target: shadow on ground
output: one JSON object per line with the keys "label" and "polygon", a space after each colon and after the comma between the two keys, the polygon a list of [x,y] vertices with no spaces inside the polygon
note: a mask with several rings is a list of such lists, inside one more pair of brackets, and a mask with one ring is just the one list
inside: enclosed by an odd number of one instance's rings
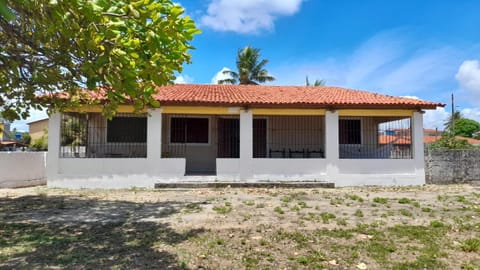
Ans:
{"label": "shadow on ground", "polygon": [[178,244],[205,231],[201,229],[178,232],[167,222],[161,220],[184,209],[186,203],[172,201],[155,203],[137,203],[122,201],[111,201],[69,196],[50,196],[40,195],[15,198],[0,198],[0,269],[43,269],[47,268],[88,269],[96,268],[101,269],[185,269],[182,262],[179,262],[177,256],[166,251],[162,246]]}

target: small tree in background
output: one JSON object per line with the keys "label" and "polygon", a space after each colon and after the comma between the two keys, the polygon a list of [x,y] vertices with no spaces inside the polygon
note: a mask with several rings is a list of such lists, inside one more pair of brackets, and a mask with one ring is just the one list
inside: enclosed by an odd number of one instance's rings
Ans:
{"label": "small tree in background", "polygon": [[311,84],[308,78],[308,76],[306,76],[306,80],[305,85],[308,86],[314,86],[316,87],[321,86],[325,86],[326,84],[326,80],[320,80],[316,79],[313,84]]}
{"label": "small tree in background", "polygon": [[222,73],[231,77],[229,78],[218,81],[219,84],[232,84],[255,85],[262,83],[273,81],[276,79],[269,74],[265,67],[268,62],[267,59],[260,60],[260,49],[247,46],[244,48],[238,50],[236,65],[237,67],[237,71],[226,70]]}
{"label": "small tree in background", "polygon": [[480,123],[474,120],[465,118],[461,118],[455,122],[455,135],[460,136],[466,137],[473,138],[475,133],[480,131]]}
{"label": "small tree in background", "polygon": [[44,129],[44,133],[41,138],[34,140],[32,144],[30,146],[33,148],[38,151],[47,151],[48,149],[48,129]]}

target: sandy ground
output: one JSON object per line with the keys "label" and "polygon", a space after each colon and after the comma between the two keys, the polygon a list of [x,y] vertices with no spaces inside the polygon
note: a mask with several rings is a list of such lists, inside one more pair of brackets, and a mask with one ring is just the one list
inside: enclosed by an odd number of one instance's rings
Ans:
{"label": "sandy ground", "polygon": [[[147,190],[141,189],[119,190],[70,190],[41,187],[14,189],[0,189],[0,223],[5,224],[61,224],[65,227],[78,228],[82,226],[110,226],[134,224],[151,224],[168,228],[172,233],[199,232],[176,243],[159,240],[152,244],[157,252],[167,252],[175,258],[169,268],[194,269],[282,269],[321,269],[363,269],[363,264],[369,269],[393,268],[397,269],[431,269],[427,261],[422,268],[422,256],[439,256],[438,263],[430,266],[448,269],[478,269],[476,264],[480,254],[475,250],[467,252],[459,248],[464,240],[471,237],[480,237],[480,188],[468,185],[429,186],[386,188],[379,187],[319,189],[231,189]],[[446,244],[446,249],[430,254],[423,242],[408,241],[408,235],[393,239],[393,235],[401,235],[392,229],[401,226],[412,228],[431,228],[432,223],[439,222],[449,228],[441,231],[446,234],[434,244]],[[23,263],[15,264],[15,254],[4,250],[4,259],[0,267],[31,266],[24,257]],[[393,251],[384,256],[374,249],[373,240],[377,233],[382,245],[393,245]],[[351,233],[353,237],[335,236],[324,236],[337,231]],[[402,265],[407,268],[396,267],[402,263],[416,258],[419,264]],[[309,239],[299,240],[295,233],[300,233]],[[133,269],[144,268],[126,263]],[[366,247],[362,241],[373,241]],[[331,248],[332,243],[342,248],[338,249]],[[316,251],[321,252],[321,256],[313,257]],[[2,261],[2,250],[0,244],[0,264]],[[40,260],[36,266],[44,266]],[[353,253],[342,257],[345,252]],[[283,233],[288,236],[278,238]],[[86,261],[79,265],[89,265]]]}

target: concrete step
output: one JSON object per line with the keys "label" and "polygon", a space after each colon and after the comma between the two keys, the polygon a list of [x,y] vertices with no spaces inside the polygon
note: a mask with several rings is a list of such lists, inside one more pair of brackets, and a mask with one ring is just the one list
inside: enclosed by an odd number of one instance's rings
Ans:
{"label": "concrete step", "polygon": [[203,188],[225,188],[229,187],[234,188],[333,188],[335,187],[334,183],[326,182],[286,182],[280,182],[188,182],[166,183],[159,183],[155,184],[155,188],[162,189],[180,189]]}

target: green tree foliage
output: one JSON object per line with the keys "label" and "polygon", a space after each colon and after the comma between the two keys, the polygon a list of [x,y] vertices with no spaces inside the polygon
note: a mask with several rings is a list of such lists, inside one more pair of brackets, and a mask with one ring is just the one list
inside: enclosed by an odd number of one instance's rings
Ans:
{"label": "green tree foliage", "polygon": [[31,137],[29,133],[26,132],[22,134],[21,141],[23,144],[28,145],[31,143]]}
{"label": "green tree foliage", "polygon": [[308,78],[308,76],[306,76],[305,86],[313,86],[317,87],[320,86],[324,86],[326,85],[326,81],[324,80],[320,80],[316,79],[313,84],[311,84]]}
{"label": "green tree foliage", "polygon": [[473,134],[479,131],[480,131],[480,123],[474,120],[465,118],[461,118],[455,122],[455,135],[466,137],[470,137],[469,138],[473,137]]}
{"label": "green tree foliage", "polygon": [[[160,105],[152,98],[155,85],[164,85],[173,81],[175,72],[180,72],[184,63],[190,63],[190,42],[199,31],[189,17],[183,15],[185,9],[169,0],[142,0],[138,1],[104,0],[0,0],[0,108],[3,108],[3,116],[11,120],[21,117],[26,118],[31,107],[39,109],[48,105],[55,111],[80,104],[79,86],[98,91],[99,86],[103,86],[109,101],[105,104],[104,114],[111,116],[118,105],[127,101],[132,102],[138,110],[147,105],[154,106]],[[65,91],[72,97],[67,104],[64,100],[40,100],[35,96],[54,93],[59,91]]]}
{"label": "green tree foliage", "polygon": [[44,133],[40,138],[35,140],[31,143],[31,147],[37,150],[38,151],[47,151],[48,149],[48,129],[46,129],[45,128]]}
{"label": "green tree foliage", "polygon": [[237,65],[237,71],[224,70],[223,74],[231,76],[230,78],[217,81],[220,84],[233,84],[256,85],[267,82],[274,81],[275,79],[273,76],[269,75],[265,67],[268,62],[266,59],[260,60],[260,49],[247,46],[244,48],[239,50],[237,56],[236,67]]}
{"label": "green tree foliage", "polygon": [[429,149],[469,149],[473,147],[471,144],[469,144],[467,140],[464,140],[456,138],[449,133],[444,133],[441,138],[441,139],[429,145],[428,146]]}

